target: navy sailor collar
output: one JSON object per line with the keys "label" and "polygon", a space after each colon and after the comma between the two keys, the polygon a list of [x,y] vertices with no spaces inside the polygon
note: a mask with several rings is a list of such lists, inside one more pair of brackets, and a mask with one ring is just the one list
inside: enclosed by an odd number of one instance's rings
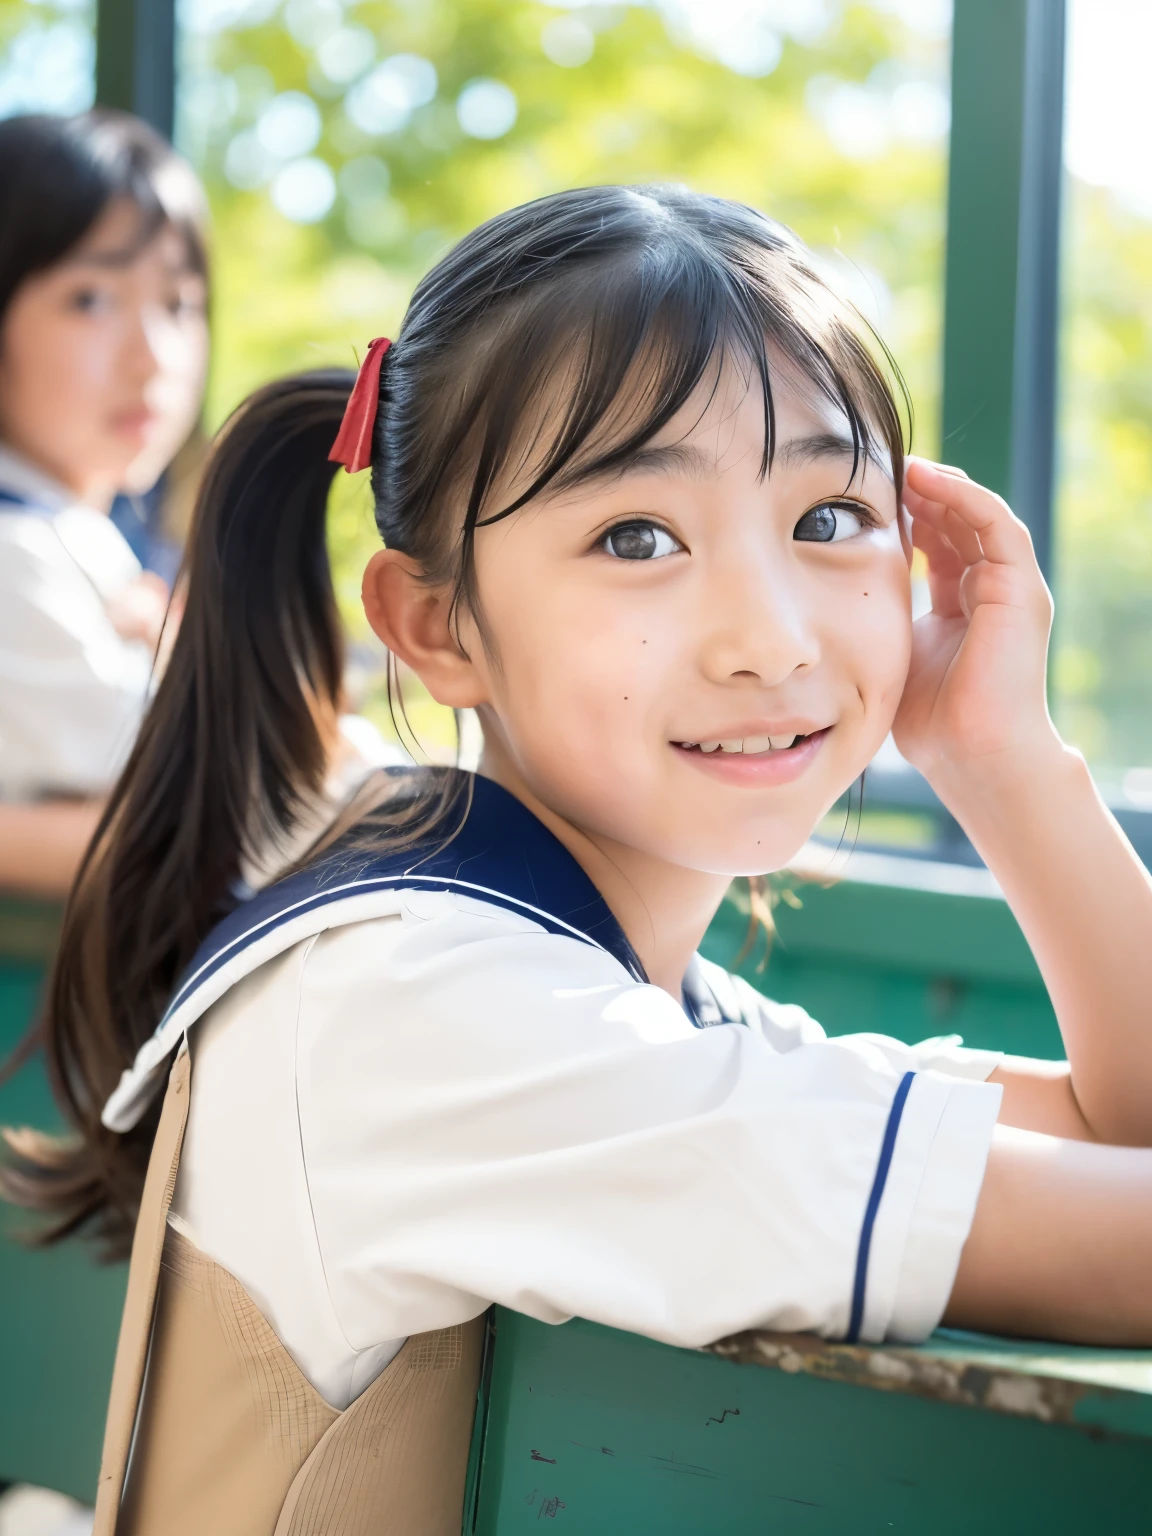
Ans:
{"label": "navy sailor collar", "polygon": [[[438,828],[432,835],[398,851],[351,850],[339,846],[307,868],[278,881],[240,904],[205,939],[187,968],[154,1035],[144,1045],[107,1104],[102,1117],[110,1129],[123,1130],[135,1123],[158,1085],[161,1067],[186,1030],[239,979],[303,939],[324,929],[376,915],[382,892],[390,904],[397,890],[453,891],[524,915],[552,933],[565,935],[607,951],[638,981],[647,981],[643,966],[600,892],[564,845],[516,797],[489,779],[471,774],[469,802],[455,832]],[[696,996],[686,995],[685,1006],[699,1024]]]}

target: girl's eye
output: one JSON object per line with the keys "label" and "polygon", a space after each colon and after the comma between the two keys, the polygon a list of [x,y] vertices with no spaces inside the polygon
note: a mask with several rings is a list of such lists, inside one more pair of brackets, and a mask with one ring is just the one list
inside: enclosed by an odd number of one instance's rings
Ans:
{"label": "girl's eye", "polygon": [[872,525],[863,508],[841,503],[828,503],[810,509],[801,517],[794,530],[794,540],[829,543],[841,541],[854,537]]}
{"label": "girl's eye", "polygon": [[636,522],[616,526],[603,539],[602,546],[607,553],[619,559],[628,560],[651,560],[681,551],[683,547],[667,530],[656,524],[645,522]]}
{"label": "girl's eye", "polygon": [[180,293],[170,295],[166,302],[166,308],[171,315],[180,319],[199,318],[204,314],[204,305],[201,299],[191,294]]}
{"label": "girl's eye", "polygon": [[110,296],[94,288],[83,288],[74,291],[69,300],[69,307],[82,313],[89,314],[96,313],[110,305],[111,301]]}

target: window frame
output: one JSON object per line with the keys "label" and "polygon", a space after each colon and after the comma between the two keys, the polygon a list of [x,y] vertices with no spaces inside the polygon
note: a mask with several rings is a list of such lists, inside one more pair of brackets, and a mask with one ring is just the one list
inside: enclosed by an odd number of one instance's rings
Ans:
{"label": "window frame", "polygon": [[101,106],[133,112],[171,141],[174,132],[176,84],[176,0],[96,0],[96,103]]}

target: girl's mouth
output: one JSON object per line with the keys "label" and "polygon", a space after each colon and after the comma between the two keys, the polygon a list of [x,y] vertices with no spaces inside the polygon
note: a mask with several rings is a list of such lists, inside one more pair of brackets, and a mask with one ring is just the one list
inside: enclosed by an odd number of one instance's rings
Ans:
{"label": "girl's mouth", "polygon": [[124,411],[114,416],[111,422],[112,430],[119,436],[133,443],[143,445],[148,441],[159,418],[156,412],[146,407],[141,407]]}
{"label": "girl's mouth", "polygon": [[698,768],[729,782],[751,784],[782,783],[799,776],[818,753],[831,729],[830,725],[807,734],[760,735],[731,740],[671,743],[676,752]]}
{"label": "girl's mouth", "polygon": [[769,751],[783,751],[788,750],[808,739],[805,735],[790,733],[786,735],[767,735],[751,736],[733,740],[697,742],[679,742],[673,744],[687,751],[697,751],[707,754],[717,751],[730,755],[760,755]]}

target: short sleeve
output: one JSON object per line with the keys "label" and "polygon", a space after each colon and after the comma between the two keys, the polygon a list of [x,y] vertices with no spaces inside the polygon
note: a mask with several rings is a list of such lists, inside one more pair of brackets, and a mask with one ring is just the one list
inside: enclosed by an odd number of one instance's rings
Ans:
{"label": "short sleeve", "polygon": [[997,1087],[921,1067],[908,1046],[894,1053],[868,1036],[828,1039],[807,1017],[767,1008],[760,1028],[743,1022],[696,1029],[674,998],[631,979],[605,952],[490,908],[424,895],[383,938],[369,923],[323,935],[313,944],[301,982],[298,1045],[300,1131],[316,1233],[334,1312],[353,1348],[462,1321],[494,1301],[552,1323],[575,1315],[690,1347],[754,1326],[875,1339],[929,1332],[943,1311],[977,1199],[1001,1093]]}
{"label": "short sleeve", "polygon": [[132,744],[148,695],[152,659],[146,645],[122,640],[109,621],[98,593],[63,547],[47,519],[10,515],[0,516],[0,794],[18,798],[45,792],[96,794],[110,786]]}
{"label": "short sleeve", "polygon": [[[744,980],[726,973],[718,966],[704,962],[701,967],[712,990],[726,1006],[728,1012],[759,1031],[775,1050],[787,1051],[799,1045],[812,1044],[827,1038],[823,1027],[798,1005],[779,1003],[757,991]],[[869,1042],[899,1070],[934,1071],[983,1083],[1002,1062],[1004,1053],[997,1050],[965,1048],[960,1034],[936,1037],[910,1045],[885,1035],[858,1033],[850,1038]]]}

